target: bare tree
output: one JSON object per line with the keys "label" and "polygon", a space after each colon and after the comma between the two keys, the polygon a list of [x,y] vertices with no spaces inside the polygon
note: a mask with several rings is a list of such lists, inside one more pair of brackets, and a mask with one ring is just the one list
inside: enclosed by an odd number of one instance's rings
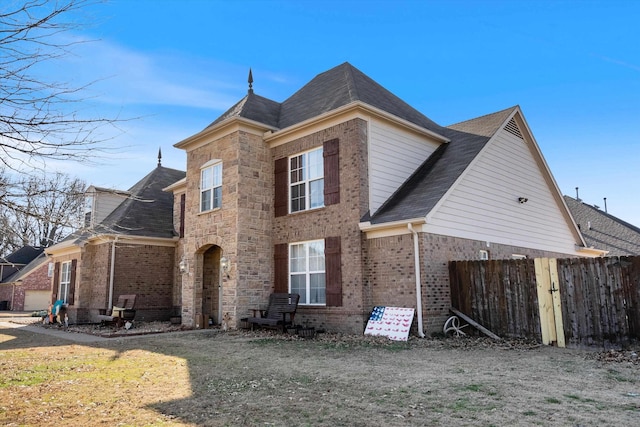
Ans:
{"label": "bare tree", "polygon": [[74,21],[80,8],[97,2],[97,0],[24,0],[19,2],[9,1],[0,5],[0,87],[0,166],[21,174],[36,168],[44,169],[47,160],[61,160],[88,161],[95,157],[96,153],[105,149],[104,142],[98,135],[97,130],[105,125],[113,125],[117,120],[98,117],[86,117],[82,111],[85,85],[75,87],[67,82],[49,81],[41,68],[69,54],[75,45],[83,42],[64,35],[72,30],[79,29],[84,24]]}
{"label": "bare tree", "polygon": [[84,214],[84,194],[85,184],[83,180],[73,179],[62,173],[33,175],[3,188],[12,190],[4,194],[5,201],[0,208],[0,225],[3,231],[3,236],[0,242],[0,253],[9,253],[25,245],[41,246],[47,247],[59,241],[73,230],[82,227]]}

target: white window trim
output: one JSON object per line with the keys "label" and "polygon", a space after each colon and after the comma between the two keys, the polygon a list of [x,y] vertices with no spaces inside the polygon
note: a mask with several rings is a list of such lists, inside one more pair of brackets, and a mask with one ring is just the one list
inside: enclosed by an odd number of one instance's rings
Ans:
{"label": "white window trim", "polygon": [[[305,261],[306,265],[304,274],[305,276],[305,285],[306,295],[300,298],[301,301],[310,301],[310,278],[311,274],[325,273],[325,303],[312,303],[306,302],[304,303],[300,302],[299,305],[305,306],[326,307],[326,251],[324,239],[317,239],[315,240],[310,240],[290,243],[288,247],[288,288],[290,293],[292,292],[291,285],[291,278],[293,274],[291,262],[291,247],[299,245],[307,245],[312,243],[321,242],[323,246],[323,255],[325,262],[325,266],[324,270],[319,270],[309,271],[309,252],[307,248]],[[300,276],[300,271],[295,274]]]}
{"label": "white window trim", "polygon": [[[214,192],[216,188],[222,187],[222,180],[223,168],[221,159],[212,159],[207,162],[201,166],[200,170],[199,187],[199,196],[200,202],[199,213],[204,213],[213,211],[221,208],[222,200],[220,202],[220,206],[216,207],[213,206],[214,198]],[[211,168],[213,174],[214,167],[220,165],[221,182],[219,186],[215,186],[204,188],[202,186],[202,174],[205,169]],[[207,190],[211,190],[211,208],[204,210],[202,204],[202,193]]]}
{"label": "white window trim", "polygon": [[[68,301],[69,292],[71,284],[71,261],[66,261],[61,263],[60,268],[60,277],[58,291],[58,300],[63,300],[64,303],[67,303]],[[65,266],[66,268],[66,272],[69,276],[65,279]],[[65,286],[65,291],[63,294],[63,286]]]}
{"label": "white window trim", "polygon": [[[324,183],[325,177],[324,174],[324,169],[321,177],[318,177],[312,180],[305,178],[301,181],[299,181],[294,184],[291,181],[291,159],[297,157],[317,151],[324,153],[324,147],[320,146],[312,149],[297,153],[288,157],[287,171],[288,191],[288,199],[287,201],[289,214],[294,214],[324,208],[324,198],[321,206],[311,207],[311,192],[310,183],[322,179]],[[305,183],[305,205],[307,208],[295,211],[292,210],[292,185],[299,185],[301,183]],[[309,165],[305,163],[304,168],[308,170]],[[323,169],[324,167],[324,158],[322,155],[323,163]],[[324,184],[323,185],[323,192],[324,190]]]}

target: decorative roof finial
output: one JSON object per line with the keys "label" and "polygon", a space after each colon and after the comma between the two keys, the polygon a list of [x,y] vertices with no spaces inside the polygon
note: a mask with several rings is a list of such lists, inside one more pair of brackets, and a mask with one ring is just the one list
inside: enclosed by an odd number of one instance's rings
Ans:
{"label": "decorative roof finial", "polygon": [[253,79],[251,67],[249,71],[248,82],[249,86],[248,93],[253,93],[252,85],[253,83]]}
{"label": "decorative roof finial", "polygon": [[156,166],[160,167],[161,165],[161,160],[162,156],[161,152],[161,148],[159,148],[158,155],[158,165]]}

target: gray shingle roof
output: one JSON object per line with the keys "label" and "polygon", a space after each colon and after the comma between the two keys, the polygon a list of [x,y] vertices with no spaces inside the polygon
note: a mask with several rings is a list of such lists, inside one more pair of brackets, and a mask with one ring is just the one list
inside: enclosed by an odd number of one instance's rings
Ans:
{"label": "gray shingle roof", "polygon": [[15,251],[6,257],[7,258],[0,257],[0,265],[5,266],[1,269],[2,273],[0,277],[0,282],[7,280],[10,276],[24,268],[31,262],[44,252],[44,247],[24,246],[23,247]]}
{"label": "gray shingle roof", "polygon": [[278,127],[278,122],[280,111],[280,104],[276,102],[250,92],[232,107],[210,124],[207,128],[211,127],[231,117],[241,117],[259,122],[267,125],[271,127]]}
{"label": "gray shingle roof", "polygon": [[374,224],[424,217],[431,211],[476,156],[514,110],[516,106],[507,109],[454,125],[443,129],[442,134],[451,140],[448,144],[442,144],[386,202],[369,220]]}
{"label": "gray shingle roof", "polygon": [[587,246],[609,251],[608,256],[635,256],[640,255],[640,228],[630,224],[591,205],[587,204],[565,195],[564,199],[575,221],[579,227]]}
{"label": "gray shingle roof", "polygon": [[126,199],[110,214],[99,224],[92,229],[84,229],[76,230],[63,240],[78,243],[98,234],[115,234],[146,237],[171,238],[175,236],[175,231],[173,223],[173,193],[163,191],[163,189],[185,177],[186,172],[160,166],[157,167],[127,191],[132,195]]}
{"label": "gray shingle roof", "polygon": [[434,122],[396,96],[347,62],[318,75],[290,97],[283,102],[279,103],[257,95],[251,92],[212,123],[210,127],[232,117],[242,117],[281,129],[288,127],[344,106],[357,101],[365,103],[434,132],[440,133],[442,128]]}
{"label": "gray shingle roof", "polygon": [[186,176],[186,172],[159,166],[128,190],[133,196],[126,199],[96,227],[96,231],[101,231],[109,233],[150,237],[161,237],[170,238],[175,235],[173,220],[173,193],[163,191],[164,188],[178,181]]}

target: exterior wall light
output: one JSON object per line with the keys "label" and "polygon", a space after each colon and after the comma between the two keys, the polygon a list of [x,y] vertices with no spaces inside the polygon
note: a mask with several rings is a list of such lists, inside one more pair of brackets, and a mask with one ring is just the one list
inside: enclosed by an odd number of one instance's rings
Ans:
{"label": "exterior wall light", "polygon": [[527,202],[528,200],[527,198],[523,197],[519,197],[518,200],[520,204],[523,204]]}
{"label": "exterior wall light", "polygon": [[220,266],[223,273],[228,279],[230,276],[228,271],[230,266],[230,262],[229,262],[228,258],[227,258],[223,256],[220,260]]}
{"label": "exterior wall light", "polygon": [[188,265],[184,257],[184,255],[179,263],[179,270],[182,274],[186,273],[188,269]]}

